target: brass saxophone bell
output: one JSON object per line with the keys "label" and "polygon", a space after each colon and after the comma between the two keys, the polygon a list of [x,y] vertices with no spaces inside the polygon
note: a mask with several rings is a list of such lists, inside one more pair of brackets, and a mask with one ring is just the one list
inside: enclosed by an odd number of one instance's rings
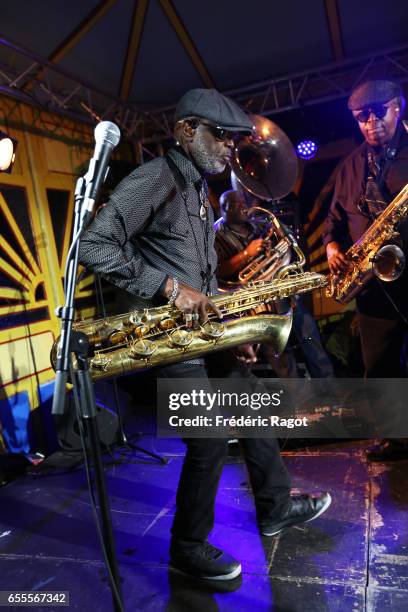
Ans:
{"label": "brass saxophone bell", "polygon": [[391,282],[399,278],[403,272],[405,267],[405,256],[402,250],[396,244],[390,244],[382,247],[371,260],[373,267],[374,274],[381,280],[387,282]]}

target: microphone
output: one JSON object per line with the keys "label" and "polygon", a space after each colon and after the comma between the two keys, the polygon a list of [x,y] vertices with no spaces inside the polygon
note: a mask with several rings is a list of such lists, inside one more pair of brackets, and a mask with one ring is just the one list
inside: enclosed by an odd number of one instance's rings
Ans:
{"label": "microphone", "polygon": [[114,123],[107,121],[99,122],[94,130],[95,140],[96,144],[94,154],[90,161],[88,170],[84,177],[85,183],[85,188],[84,199],[82,209],[82,225],[85,225],[92,215],[94,206],[99,193],[100,189],[104,182],[108,171],[108,164],[111,152],[119,143],[121,134],[119,129]]}

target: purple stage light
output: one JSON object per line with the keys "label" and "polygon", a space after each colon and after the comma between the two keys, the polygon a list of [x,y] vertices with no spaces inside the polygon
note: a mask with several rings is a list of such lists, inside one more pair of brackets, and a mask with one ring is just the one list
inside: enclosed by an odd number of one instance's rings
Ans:
{"label": "purple stage light", "polygon": [[298,143],[296,148],[298,157],[308,160],[314,157],[318,149],[317,145],[314,141],[310,140],[304,140]]}

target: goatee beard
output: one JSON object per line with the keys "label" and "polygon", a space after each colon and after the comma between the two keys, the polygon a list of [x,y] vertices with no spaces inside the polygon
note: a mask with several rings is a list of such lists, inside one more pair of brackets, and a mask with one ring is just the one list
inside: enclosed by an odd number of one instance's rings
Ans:
{"label": "goatee beard", "polygon": [[208,148],[204,140],[197,134],[192,152],[193,160],[200,170],[206,174],[218,174],[224,171],[227,164],[214,155],[212,155],[208,152]]}

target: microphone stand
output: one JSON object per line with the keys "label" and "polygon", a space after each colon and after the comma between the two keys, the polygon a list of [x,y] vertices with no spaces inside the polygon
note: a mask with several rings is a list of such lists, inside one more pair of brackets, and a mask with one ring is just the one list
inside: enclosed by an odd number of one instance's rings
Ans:
{"label": "microphone stand", "polygon": [[[157,460],[166,466],[168,462],[166,458],[155,452],[151,451],[133,443],[132,441],[127,438],[124,428],[122,415],[120,407],[118,384],[115,378],[112,382],[115,408],[115,412],[118,418],[118,424],[119,434],[118,443],[120,446],[128,448],[134,451],[141,452]],[[98,315],[105,319],[107,315],[103,295],[100,275],[95,273],[95,288],[99,312]]]}
{"label": "microphone stand", "polygon": [[[82,442],[86,460],[86,449],[88,445],[92,460],[95,484],[100,510],[101,528],[101,544],[107,567],[114,608],[115,612],[122,612],[123,607],[119,571],[115,548],[110,510],[103,467],[100,441],[96,417],[97,413],[96,408],[94,389],[89,370],[89,343],[86,334],[71,330],[74,319],[74,301],[78,264],[80,237],[88,219],[88,215],[82,213],[86,191],[93,178],[86,179],[82,177],[77,180],[75,192],[75,214],[72,243],[68,254],[64,284],[65,294],[65,305],[57,309],[57,314],[61,321],[61,337],[57,359],[55,386],[52,409],[52,415],[61,415],[64,411],[68,373],[71,372],[71,381],[74,387],[74,397],[78,398],[77,407]],[[76,369],[73,368],[71,358],[73,352],[76,358]],[[92,489],[90,491],[93,500]]]}

